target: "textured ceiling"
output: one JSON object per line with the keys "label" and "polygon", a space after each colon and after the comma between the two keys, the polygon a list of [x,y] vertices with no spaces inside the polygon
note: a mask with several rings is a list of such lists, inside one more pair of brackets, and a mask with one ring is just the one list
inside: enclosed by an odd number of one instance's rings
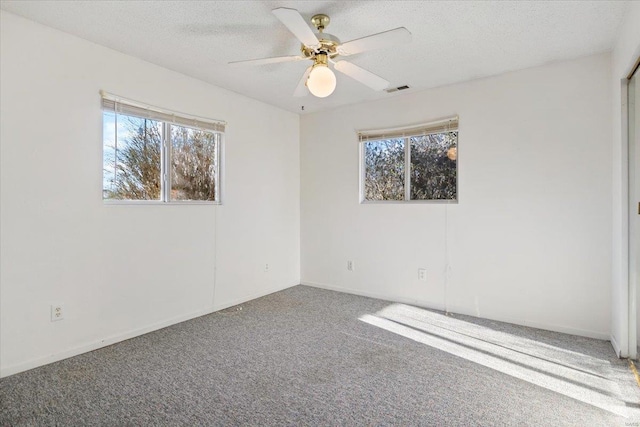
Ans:
{"label": "textured ceiling", "polygon": [[[405,93],[611,50],[628,2],[615,1],[582,2],[546,1],[535,2],[497,1],[470,2],[400,1],[116,1],[1,1],[1,8],[74,35],[219,86],[297,113],[318,111],[359,102],[401,95]],[[344,42],[404,25],[413,35],[411,43],[387,49],[367,52],[352,56],[348,60],[390,81],[392,87],[408,84],[411,90],[396,93],[376,92],[339,73],[337,90],[329,97],[321,99],[310,96],[295,99],[292,94],[309,61],[248,67],[228,66],[228,61],[299,54],[300,44],[270,11],[278,7],[296,8],[306,19],[317,13],[329,14],[331,22],[325,31],[336,36]]]}

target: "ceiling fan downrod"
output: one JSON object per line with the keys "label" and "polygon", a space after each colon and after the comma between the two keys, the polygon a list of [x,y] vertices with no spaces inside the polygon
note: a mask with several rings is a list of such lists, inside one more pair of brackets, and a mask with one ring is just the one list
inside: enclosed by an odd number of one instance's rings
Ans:
{"label": "ceiling fan downrod", "polygon": [[302,44],[301,51],[306,58],[315,59],[317,54],[325,54],[329,59],[338,56],[337,48],[340,44],[340,40],[331,34],[323,32],[330,22],[330,16],[323,14],[316,14],[311,18],[311,22],[318,31],[317,37],[318,39],[319,45],[314,48]]}

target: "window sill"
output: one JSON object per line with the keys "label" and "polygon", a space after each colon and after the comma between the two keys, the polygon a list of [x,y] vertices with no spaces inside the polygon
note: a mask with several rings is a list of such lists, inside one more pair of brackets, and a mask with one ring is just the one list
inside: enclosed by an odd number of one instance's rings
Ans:
{"label": "window sill", "polygon": [[152,205],[157,206],[161,205],[165,206],[180,205],[208,205],[210,206],[221,205],[222,203],[218,201],[174,201],[170,202],[150,200],[115,200],[103,199],[103,205],[130,205],[147,206]]}
{"label": "window sill", "polygon": [[419,204],[417,205],[426,204],[457,204],[460,202],[457,200],[408,200],[410,201],[402,200],[386,200],[382,201],[374,200],[363,200],[359,203],[363,205],[368,204],[374,205],[381,204],[379,205],[390,204],[396,204],[400,205],[413,204]]}

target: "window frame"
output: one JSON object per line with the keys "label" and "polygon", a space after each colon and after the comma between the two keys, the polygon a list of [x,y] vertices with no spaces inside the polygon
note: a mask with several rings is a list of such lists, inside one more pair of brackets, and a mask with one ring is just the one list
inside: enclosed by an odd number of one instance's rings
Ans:
{"label": "window frame", "polygon": [[[160,187],[164,199],[159,202],[171,204],[222,204],[222,198],[220,180],[221,182],[221,147],[223,143],[224,133],[193,127],[166,122],[163,122],[163,131],[164,135],[162,143],[161,168],[161,182],[164,184]],[[171,200],[170,194],[172,187],[171,167],[172,161],[172,139],[171,126],[177,126],[194,130],[208,132],[216,135],[216,145],[214,153],[214,158],[216,163],[215,186],[215,191],[216,199],[212,201],[210,200]]]}
{"label": "window frame", "polygon": [[[111,112],[116,116],[116,128],[118,115],[143,119],[147,118],[160,122],[162,127],[162,135],[160,151],[160,200],[112,199],[101,197],[104,205],[222,205],[224,193],[223,180],[224,146],[225,132],[196,126],[203,119],[178,113],[169,112],[132,101],[124,101],[101,92],[103,98],[102,119],[103,128],[101,132],[104,136],[104,113]],[[215,186],[215,200],[171,200],[171,171],[172,141],[171,130],[172,126],[180,127],[214,134],[216,139],[214,157],[216,163]],[[184,120],[193,118],[195,125],[191,126],[189,124],[153,117],[154,112],[165,116],[178,116]],[[118,103],[141,110],[150,111],[149,115],[140,114],[118,111]],[[116,102],[113,110],[104,107],[106,101]],[[105,154],[103,135],[102,142],[102,168],[104,169]],[[211,123],[219,123],[224,129],[226,122],[211,121]],[[104,195],[104,183],[100,192]]]}
{"label": "window frame", "polygon": [[[404,133],[401,129],[393,129],[386,137],[368,139],[364,140],[362,137],[363,133],[359,133],[359,202],[361,204],[458,204],[460,199],[459,194],[459,177],[458,172],[459,152],[459,130],[457,122],[458,118],[455,116],[456,128],[449,130],[441,130],[421,132],[416,132],[414,126],[410,127],[413,132]],[[411,138],[435,134],[444,133],[448,131],[453,131],[457,132],[456,147],[457,151],[456,160],[456,199],[411,199]],[[365,159],[366,151],[365,143],[372,142],[389,140],[392,139],[400,139],[404,140],[404,200],[367,200],[365,192],[366,180],[366,163]],[[384,131],[369,131],[374,133],[384,134]]]}

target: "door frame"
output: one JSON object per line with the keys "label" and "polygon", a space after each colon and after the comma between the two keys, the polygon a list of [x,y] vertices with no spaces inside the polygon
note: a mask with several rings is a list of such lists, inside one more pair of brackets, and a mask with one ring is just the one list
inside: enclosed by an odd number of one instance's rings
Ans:
{"label": "door frame", "polygon": [[[637,120],[629,117],[629,81],[636,75],[636,85],[640,85],[640,75],[638,69],[640,65],[640,58],[639,56],[624,82],[625,95],[623,123],[626,130],[622,138],[626,138],[627,190],[626,204],[627,222],[627,258],[628,308],[628,333],[629,359],[638,359],[637,347],[638,343],[637,338],[637,281],[631,278],[640,276],[640,265],[637,261],[639,247],[637,243],[633,248],[631,244],[636,235],[632,236],[633,228],[630,223],[635,220],[636,199],[632,200],[637,192],[636,187],[640,171],[636,162],[637,155],[631,156],[640,150],[640,145],[637,145],[639,128],[635,126],[633,139],[629,138],[630,120]],[[635,114],[639,114],[640,99],[634,98]],[[633,184],[630,179],[636,180]],[[632,272],[635,267],[636,271]]]}
{"label": "door frame", "polygon": [[637,359],[637,294],[636,283],[631,282],[631,272],[632,264],[630,260],[632,255],[630,249],[631,238],[630,215],[631,208],[630,199],[630,176],[633,176],[632,171],[637,175],[640,171],[635,171],[635,164],[630,157],[631,146],[634,142],[629,139],[629,95],[628,91],[629,81],[636,71],[640,62],[640,56],[632,65],[626,77],[622,78],[620,87],[621,93],[621,161],[622,165],[621,196],[622,211],[621,220],[621,272],[621,285],[624,291],[622,307],[626,312],[620,314],[624,329],[619,343],[612,342],[619,357],[627,357],[631,359]]}

